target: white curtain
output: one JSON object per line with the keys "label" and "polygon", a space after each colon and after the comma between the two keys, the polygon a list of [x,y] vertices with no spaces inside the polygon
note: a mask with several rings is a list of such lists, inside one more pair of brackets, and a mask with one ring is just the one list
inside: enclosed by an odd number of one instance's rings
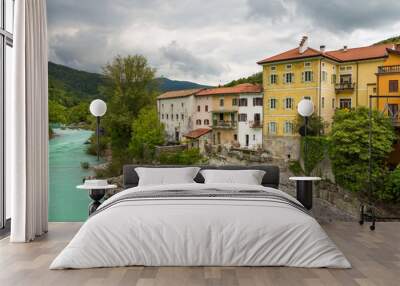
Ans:
{"label": "white curtain", "polygon": [[7,169],[6,180],[6,187],[11,188],[11,233],[10,242],[26,242],[30,241],[46,232],[48,228],[48,73],[46,0],[16,0],[15,5],[15,22],[14,55],[15,64],[13,74],[14,86],[12,98],[6,98],[8,108],[6,118],[6,165]]}

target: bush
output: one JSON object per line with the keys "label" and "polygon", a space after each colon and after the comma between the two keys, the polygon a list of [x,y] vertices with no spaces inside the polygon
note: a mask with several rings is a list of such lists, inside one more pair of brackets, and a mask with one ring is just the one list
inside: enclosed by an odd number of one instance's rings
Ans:
{"label": "bush", "polygon": [[166,153],[160,154],[159,159],[160,164],[165,165],[191,165],[200,163],[203,159],[202,155],[200,153],[199,149],[195,148],[187,150],[170,153]]}
{"label": "bush", "polygon": [[[301,142],[301,154],[304,164],[304,171],[306,175],[310,175],[315,168],[325,157],[328,152],[328,138],[323,136],[308,136],[306,137],[302,137]],[[305,150],[305,144],[307,144],[307,157],[304,152]]]}
{"label": "bush", "polygon": [[[363,107],[353,110],[337,110],[333,119],[330,147],[330,157],[332,162],[332,166],[336,182],[347,190],[354,192],[359,192],[368,189],[369,175],[369,110]],[[372,150],[371,155],[372,160],[371,171],[371,175],[372,191],[380,196],[379,192],[385,190],[380,185],[386,172],[385,160],[392,149],[392,145],[395,138],[395,134],[390,121],[387,117],[376,111],[372,112],[372,142],[371,146]]]}
{"label": "bush", "polygon": [[81,162],[80,164],[82,169],[89,169],[90,166],[89,162]]}
{"label": "bush", "polygon": [[[86,153],[90,155],[97,156],[97,144],[96,133],[93,133],[89,140],[90,144],[89,143],[87,150],[86,148]],[[100,136],[100,155],[104,154],[105,150],[107,149],[108,139],[108,138],[104,136]]]}
{"label": "bush", "polygon": [[378,197],[382,200],[385,201],[400,202],[400,164],[395,170],[388,174],[385,186],[380,192],[377,192]]}
{"label": "bush", "polygon": [[291,160],[293,161],[290,161],[288,167],[291,172],[295,175],[298,176],[303,174],[304,172],[299,161],[295,160]]}

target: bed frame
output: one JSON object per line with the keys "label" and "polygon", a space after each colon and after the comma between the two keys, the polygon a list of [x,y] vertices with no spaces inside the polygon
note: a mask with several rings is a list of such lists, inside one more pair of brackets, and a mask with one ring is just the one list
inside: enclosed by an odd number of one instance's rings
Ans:
{"label": "bed frame", "polygon": [[[207,169],[230,170],[262,170],[266,172],[262,180],[262,185],[266,187],[279,188],[280,171],[278,166],[269,165],[247,166],[225,165],[227,166],[199,166],[202,170]],[[192,167],[194,166],[170,165],[125,165],[123,168],[123,188],[125,189],[134,187],[138,186],[139,178],[135,170],[136,167],[166,168]],[[198,173],[194,180],[198,183],[204,183],[204,179],[202,175]]]}

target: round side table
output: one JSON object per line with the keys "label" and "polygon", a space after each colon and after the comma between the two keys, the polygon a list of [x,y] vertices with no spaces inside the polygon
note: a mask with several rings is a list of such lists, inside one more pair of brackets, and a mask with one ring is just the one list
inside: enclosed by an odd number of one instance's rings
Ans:
{"label": "round side table", "polygon": [[97,209],[101,204],[100,200],[104,197],[106,190],[110,189],[114,189],[117,188],[117,185],[108,185],[100,186],[88,185],[82,184],[84,185],[79,185],[78,184],[77,189],[82,189],[88,191],[89,196],[93,201],[89,204],[88,208],[89,216],[94,212],[97,210]]}
{"label": "round side table", "polygon": [[313,185],[313,181],[318,181],[322,179],[319,177],[290,177],[289,180],[296,181],[296,197],[299,202],[301,202],[306,209],[310,210],[312,209],[313,201],[313,190],[312,192]]}

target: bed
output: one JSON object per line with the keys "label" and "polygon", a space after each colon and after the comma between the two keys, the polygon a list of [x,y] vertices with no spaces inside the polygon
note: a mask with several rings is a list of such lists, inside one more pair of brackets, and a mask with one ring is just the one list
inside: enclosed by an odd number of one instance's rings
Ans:
{"label": "bed", "polygon": [[126,165],[123,169],[125,190],[106,200],[99,208],[84,224],[72,240],[50,265],[50,269],[110,267],[141,265],[148,266],[272,266],[350,268],[349,262],[317,222],[297,200],[279,190],[279,168],[275,166],[257,166],[249,167],[227,166],[222,167],[200,166],[202,170],[210,169],[237,170],[264,170],[260,185],[229,183],[204,183],[203,174],[197,173],[193,183],[140,186],[137,165]]}

